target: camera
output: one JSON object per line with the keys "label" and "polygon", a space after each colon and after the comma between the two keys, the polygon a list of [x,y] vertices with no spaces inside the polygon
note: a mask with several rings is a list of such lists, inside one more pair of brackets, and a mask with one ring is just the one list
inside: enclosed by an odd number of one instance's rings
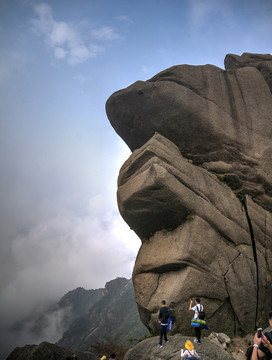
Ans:
{"label": "camera", "polygon": [[262,337],[262,328],[258,328],[257,333],[257,337],[260,338]]}

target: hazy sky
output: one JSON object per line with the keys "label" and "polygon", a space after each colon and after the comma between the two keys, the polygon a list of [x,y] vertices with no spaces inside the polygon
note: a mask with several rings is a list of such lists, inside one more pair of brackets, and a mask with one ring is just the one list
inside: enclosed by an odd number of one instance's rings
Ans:
{"label": "hazy sky", "polygon": [[27,333],[14,339],[9,328],[58,299],[68,291],[80,286],[87,289],[103,287],[106,282],[118,276],[130,277],[140,242],[119,215],[116,200],[116,183],[119,169],[131,152],[113,130],[105,114],[105,102],[112,93],[138,80],[146,80],[170,66],[181,64],[203,65],[209,63],[223,68],[224,58],[227,53],[272,53],[272,0],[137,0],[57,0],[51,1],[17,0],[0,0],[0,234],[1,238],[0,263],[0,332],[2,353],[8,348],[34,341]]}

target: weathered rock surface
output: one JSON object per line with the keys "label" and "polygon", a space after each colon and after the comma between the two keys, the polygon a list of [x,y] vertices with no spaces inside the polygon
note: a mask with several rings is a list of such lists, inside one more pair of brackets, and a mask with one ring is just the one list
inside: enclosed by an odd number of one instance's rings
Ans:
{"label": "weathered rock surface", "polygon": [[262,54],[256,54],[244,53],[241,57],[234,54],[228,54],[225,59],[224,63],[226,70],[234,70],[243,67],[252,66],[257,68],[263,76],[269,87],[272,93],[272,68],[271,55],[267,54],[268,55]]}
{"label": "weathered rock surface", "polygon": [[244,54],[240,56],[226,55],[226,71],[210,65],[200,66],[181,65],[165,70],[146,82],[139,81],[125,89],[114,93],[107,102],[106,108],[111,124],[134,152],[121,168],[118,183],[118,203],[121,215],[142,240],[142,245],[137,257],[133,274],[136,299],[142,321],[153,334],[158,332],[157,312],[162,299],[166,299],[177,315],[176,330],[188,335],[193,332],[189,322],[192,315],[188,310],[189,298],[200,296],[205,307],[209,326],[213,331],[231,334],[252,332],[255,327],[266,323],[267,313],[272,308],[272,289],[271,285],[272,263],[272,136],[271,55]]}
{"label": "weathered rock surface", "polygon": [[26,345],[23,347],[19,347],[15,348],[13,352],[8,356],[6,360],[59,360],[68,358],[66,357],[71,357],[73,352],[75,353],[79,360],[99,360],[98,356],[90,352],[83,352],[70,350],[47,342],[43,342],[38,345]]}
{"label": "weathered rock surface", "polygon": [[123,138],[132,151],[142,146],[157,132],[164,136],[177,145],[184,157],[192,159],[196,165],[200,165],[215,173],[222,175],[231,188],[242,197],[246,194],[252,195],[255,201],[271,211],[272,207],[272,145],[271,141],[272,131],[272,99],[271,94],[272,70],[272,55],[263,55],[244,54],[240,57],[236,55],[227,55],[226,63],[231,70],[223,70],[212,65],[198,66],[182,65],[173,67],[161,72],[146,82],[138,81],[127,88],[113,94],[107,101],[106,108],[109,119],[116,132]]}
{"label": "weathered rock surface", "polygon": [[[271,285],[264,276],[257,277],[257,267],[263,273],[271,273],[271,228],[272,222],[271,215],[247,197],[244,206],[230,188],[208,171],[192,164],[181,155],[177,147],[159,134],[155,134],[144,146],[134,152],[121,169],[118,184],[118,201],[121,214],[139,236],[144,240],[137,257],[133,273],[136,301],[140,310],[142,320],[152,333],[158,332],[157,314],[158,306],[163,297],[174,308],[177,318],[177,330],[187,334],[192,314],[187,311],[189,299],[197,296],[204,297],[209,326],[214,329],[233,334],[238,331],[251,332],[254,328],[256,323],[261,321],[263,314],[265,321],[271,299]],[[266,217],[266,245],[261,229]],[[252,228],[257,228],[254,244],[251,237]],[[266,306],[263,300],[267,296],[270,301]],[[256,250],[258,254],[258,265],[256,258]]]}

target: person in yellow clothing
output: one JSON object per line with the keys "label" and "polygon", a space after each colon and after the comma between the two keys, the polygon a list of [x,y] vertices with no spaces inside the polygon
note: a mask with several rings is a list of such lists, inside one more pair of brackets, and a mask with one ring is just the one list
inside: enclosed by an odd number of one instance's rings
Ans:
{"label": "person in yellow clothing", "polygon": [[194,349],[194,346],[191,341],[187,340],[185,343],[185,346],[186,350],[181,349],[181,358],[185,360],[198,359],[200,359],[200,357]]}

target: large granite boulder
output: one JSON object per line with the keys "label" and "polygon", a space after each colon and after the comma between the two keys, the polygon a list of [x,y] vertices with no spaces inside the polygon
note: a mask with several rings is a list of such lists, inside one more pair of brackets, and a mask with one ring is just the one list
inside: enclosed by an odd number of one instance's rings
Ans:
{"label": "large granite boulder", "polygon": [[177,318],[176,330],[186,334],[191,334],[190,319],[192,315],[188,310],[189,298],[200,296],[205,307],[209,325],[213,330],[230,334],[251,332],[258,325],[265,325],[267,313],[272,307],[271,275],[272,271],[272,142],[272,114],[271,73],[272,55],[243,54],[242,56],[227,55],[225,61],[226,71],[211,65],[199,66],[180,65],[165,70],[146,82],[139,81],[127,88],[114,93],[107,101],[106,108],[109,119],[115,130],[125,141],[133,152],[120,171],[118,182],[118,204],[121,215],[142,240],[142,245],[136,260],[133,275],[136,299],[142,320],[152,333],[158,332],[157,311],[161,300],[165,299],[174,310]]}
{"label": "large granite boulder", "polygon": [[[272,211],[272,145],[271,141],[272,131],[272,116],[271,77],[272,55],[265,55],[263,62],[260,55],[255,57],[245,54],[240,57],[228,54],[225,61],[227,69],[223,70],[212,65],[198,66],[182,65],[173,67],[163,71],[146,82],[138,81],[127,88],[113,94],[108,100],[106,106],[107,114],[112,125],[116,131],[125,141],[132,151],[143,145],[157,132],[164,136],[177,145],[183,156],[193,160],[195,164],[200,165],[215,173],[223,175],[225,180],[238,195],[249,194],[266,208]],[[264,78],[262,72],[258,70],[261,62],[268,73]],[[250,66],[246,66],[247,60]]]}

